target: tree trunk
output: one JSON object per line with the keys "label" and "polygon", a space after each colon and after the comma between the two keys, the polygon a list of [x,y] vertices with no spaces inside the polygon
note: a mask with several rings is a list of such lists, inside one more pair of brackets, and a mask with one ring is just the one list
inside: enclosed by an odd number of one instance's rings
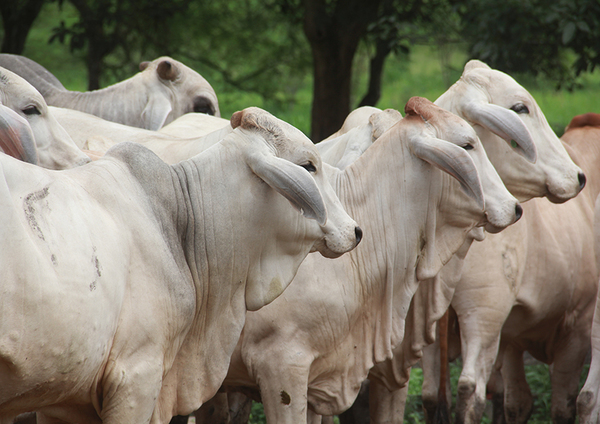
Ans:
{"label": "tree trunk", "polygon": [[11,0],[0,2],[0,14],[2,18],[4,30],[4,35],[1,48],[1,53],[22,54],[24,49],[27,37],[33,23],[39,14],[45,0],[21,0],[19,1]]}
{"label": "tree trunk", "polygon": [[88,46],[88,50],[87,54],[86,61],[88,72],[88,91],[96,90],[100,88],[100,78],[102,74],[102,68],[103,60],[104,56],[99,52],[97,47],[91,38],[89,39]]}
{"label": "tree trunk", "polygon": [[376,18],[379,6],[381,0],[374,0],[366,2],[361,0],[339,0],[333,4],[324,0],[304,0],[305,13],[304,18],[304,31],[312,48],[314,73],[313,102],[311,116],[312,122],[311,137],[314,142],[320,141],[339,129],[350,110],[351,79],[353,59],[359,42],[366,32],[368,24]]}
{"label": "tree trunk", "polygon": [[369,81],[368,91],[360,102],[358,106],[375,106],[379,100],[381,95],[381,91],[382,77],[385,61],[391,50],[386,39],[377,43],[375,56],[370,60]]}

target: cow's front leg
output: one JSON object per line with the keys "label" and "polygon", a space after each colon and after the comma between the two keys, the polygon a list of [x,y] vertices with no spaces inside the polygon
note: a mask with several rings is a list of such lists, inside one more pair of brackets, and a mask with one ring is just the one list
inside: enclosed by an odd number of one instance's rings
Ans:
{"label": "cow's front leg", "polygon": [[298,424],[307,423],[308,413],[308,404],[307,399],[309,370],[311,359],[301,353],[299,353],[288,361],[280,356],[279,361],[275,361],[270,357],[270,361],[256,364],[256,379],[260,388],[261,397],[267,424]]}
{"label": "cow's front leg", "polygon": [[173,417],[168,413],[168,418],[163,423],[159,414],[154,414],[157,401],[162,386],[163,370],[162,361],[154,354],[145,354],[141,353],[121,361],[109,361],[103,380],[102,407],[100,414],[103,424],[142,423],[165,424]]}

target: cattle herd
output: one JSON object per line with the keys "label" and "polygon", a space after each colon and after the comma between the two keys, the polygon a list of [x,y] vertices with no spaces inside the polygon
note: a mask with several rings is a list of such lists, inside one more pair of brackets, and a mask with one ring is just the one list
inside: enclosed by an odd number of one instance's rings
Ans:
{"label": "cattle herd", "polygon": [[[455,410],[456,423],[480,423],[489,397],[493,399],[495,423],[525,423],[530,417],[534,400],[525,378],[524,353],[550,365],[554,423],[600,423],[600,311],[595,312],[599,273],[595,253],[600,250],[600,115],[592,113],[575,117],[559,140],[532,96],[511,77],[474,59],[466,64],[461,78],[434,102],[421,97],[410,98],[403,111],[363,107],[351,112],[339,131],[315,145],[299,130],[257,107],[248,107],[223,120],[215,91],[201,75],[169,56],[142,63],[138,75],[104,89],[85,93],[68,91],[48,70],[25,57],[0,55],[0,292],[0,423],[184,423],[192,413],[197,423],[247,423],[251,400],[262,402],[268,424],[331,423],[337,414],[341,423],[403,423],[411,367],[420,362],[424,378],[422,398],[428,424],[448,415],[449,389],[447,361],[462,355]],[[587,382],[579,393],[580,373],[591,350],[591,363]]]}

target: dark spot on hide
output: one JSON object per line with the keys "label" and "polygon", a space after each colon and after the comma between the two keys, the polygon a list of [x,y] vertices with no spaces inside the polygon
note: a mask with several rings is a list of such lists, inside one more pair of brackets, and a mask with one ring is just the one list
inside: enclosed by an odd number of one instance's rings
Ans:
{"label": "dark spot on hide", "polygon": [[54,254],[52,254],[50,259],[51,259],[52,264],[55,266],[59,265],[58,264],[56,257]]}
{"label": "dark spot on hide", "polygon": [[283,389],[280,393],[281,399],[281,403],[285,405],[289,405],[291,402],[291,398],[289,394],[285,391]]}
{"label": "dark spot on hide", "polygon": [[94,280],[90,285],[90,291],[94,291],[96,288],[98,279],[99,278],[96,278],[101,276],[101,268],[100,263],[96,254],[96,249],[97,248],[93,247],[93,253],[91,261],[95,268],[96,276]]}
{"label": "dark spot on hide", "polygon": [[35,217],[36,209],[34,206],[35,202],[42,200],[48,196],[49,192],[49,187],[47,186],[41,190],[36,192],[31,193],[25,197],[23,206],[26,219],[30,226],[32,230],[41,240],[45,240],[44,236]]}

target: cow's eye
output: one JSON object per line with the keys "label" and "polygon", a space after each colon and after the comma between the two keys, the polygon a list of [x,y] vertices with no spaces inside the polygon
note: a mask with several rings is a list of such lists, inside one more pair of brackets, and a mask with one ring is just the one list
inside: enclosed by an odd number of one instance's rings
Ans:
{"label": "cow's eye", "polygon": [[214,109],[213,109],[211,101],[203,97],[196,97],[198,98],[194,99],[193,106],[193,111],[196,113],[202,113],[210,115],[214,115],[215,113]]}
{"label": "cow's eye", "polygon": [[529,109],[528,108],[525,104],[521,103],[516,103],[518,104],[513,105],[510,109],[519,114],[527,114],[529,113]]}
{"label": "cow's eye", "polygon": [[465,150],[471,150],[475,147],[471,144],[467,144],[461,147]]}
{"label": "cow's eye", "polygon": [[316,168],[312,162],[308,162],[307,164],[300,165],[309,172],[313,173],[316,172]]}
{"label": "cow's eye", "polygon": [[41,115],[41,113],[37,107],[32,105],[33,106],[29,106],[22,110],[25,115]]}

